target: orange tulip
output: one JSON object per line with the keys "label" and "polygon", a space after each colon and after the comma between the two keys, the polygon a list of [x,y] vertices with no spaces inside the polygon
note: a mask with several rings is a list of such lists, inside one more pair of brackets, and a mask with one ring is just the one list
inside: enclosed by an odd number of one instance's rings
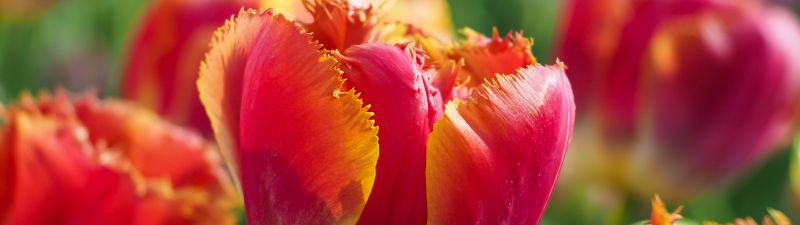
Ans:
{"label": "orange tulip", "polygon": [[[201,99],[210,117],[218,142],[235,167],[244,195],[248,224],[426,224],[536,223],[540,220],[559,172],[564,153],[570,137],[575,108],[563,65],[539,66],[530,54],[530,41],[518,35],[486,37],[476,34],[463,42],[449,45],[408,26],[395,39],[371,36],[392,26],[370,20],[377,16],[370,6],[360,7],[345,0],[319,0],[307,5],[314,21],[297,23],[271,11],[244,11],[218,31],[200,71],[198,83]],[[398,44],[386,44],[387,39],[412,41]]]}
{"label": "orange tulip", "polygon": [[123,102],[113,101],[98,102],[93,98],[87,97],[73,103],[60,91],[56,96],[44,94],[35,99],[29,95],[23,95],[20,102],[11,106],[1,115],[5,123],[0,129],[0,218],[7,224],[127,224],[144,225],[167,224],[235,224],[236,216],[232,211],[238,202],[226,177],[222,171],[214,150],[198,135],[160,120],[156,115]]}

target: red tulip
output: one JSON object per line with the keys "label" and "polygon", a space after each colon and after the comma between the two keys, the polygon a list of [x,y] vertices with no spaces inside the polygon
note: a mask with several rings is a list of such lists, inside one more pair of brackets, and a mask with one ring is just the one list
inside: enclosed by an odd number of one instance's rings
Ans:
{"label": "red tulip", "polygon": [[[614,164],[623,164],[621,171],[630,186],[647,195],[657,192],[673,197],[688,197],[727,183],[771,153],[781,144],[785,143],[791,128],[796,123],[800,93],[800,48],[795,47],[796,40],[800,40],[800,25],[790,12],[755,1],[676,0],[666,1],[645,0],[626,3],[633,10],[601,31],[578,21],[592,21],[574,9],[562,49],[566,62],[576,69],[571,78],[581,90],[576,92],[584,110],[583,124],[587,126],[599,125],[580,133],[580,140],[603,140],[598,143],[587,143],[581,153],[598,149]],[[611,53],[585,48],[587,44],[608,42],[612,42]],[[590,4],[587,1],[575,0],[572,5]],[[595,38],[592,34],[611,34]]]}
{"label": "red tulip", "polygon": [[[385,44],[373,38],[350,38],[352,33],[313,28],[318,22],[297,24],[269,10],[264,12],[244,11],[218,31],[201,69],[198,88],[223,151],[232,156],[243,191],[248,222],[254,224],[312,223],[408,224],[441,223],[466,224],[494,223],[536,223],[540,220],[558,174],[566,147],[570,139],[574,108],[571,91],[562,65],[550,66],[533,65],[534,59],[505,61],[494,58],[517,48],[516,42],[505,39],[480,37],[455,46],[471,46],[465,55],[455,49],[440,49],[448,58],[428,61],[427,50],[415,48],[423,43]],[[437,82],[456,79],[454,71],[468,71],[471,79],[486,79],[481,85],[460,85],[471,94],[463,99],[450,100],[441,92],[448,82]],[[353,7],[347,1],[318,1],[309,8],[326,7],[326,11],[312,10],[312,14],[353,15],[366,8]],[[314,15],[349,31],[354,27],[373,31],[383,25],[364,26],[370,17],[326,17]],[[513,67],[508,75],[496,75],[497,68]],[[465,64],[439,64],[448,61],[450,56]],[[314,29],[328,33],[305,33]],[[343,43],[329,40],[351,40]]]}
{"label": "red tulip", "polygon": [[11,106],[3,115],[4,124],[0,129],[0,216],[6,224],[126,224],[144,225],[167,224],[234,224],[237,216],[232,212],[237,202],[229,182],[221,171],[214,151],[200,136],[162,121],[152,113],[132,107],[126,103],[114,101],[99,102],[91,97],[72,103],[63,92],[55,96],[43,95],[36,99],[24,94],[20,103]]}
{"label": "red tulip", "polygon": [[205,134],[211,134],[209,122],[200,103],[194,82],[197,78],[199,64],[207,50],[215,28],[223,25],[225,20],[235,14],[243,7],[257,7],[258,0],[155,0],[142,21],[131,42],[122,80],[121,93],[125,98],[133,100],[153,109],[166,118],[180,125],[192,127]]}

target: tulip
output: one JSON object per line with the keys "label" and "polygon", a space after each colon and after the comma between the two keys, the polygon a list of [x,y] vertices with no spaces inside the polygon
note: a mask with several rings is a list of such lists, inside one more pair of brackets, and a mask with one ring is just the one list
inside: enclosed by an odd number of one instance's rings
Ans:
{"label": "tulip", "polygon": [[[517,44],[528,44],[527,39],[477,37],[455,45],[445,45],[415,32],[407,38],[415,41],[389,45],[378,38],[361,38],[361,34],[383,29],[382,24],[370,24],[370,7],[358,8],[343,0],[317,1],[308,7],[315,21],[296,23],[271,10],[262,11],[246,10],[218,30],[200,70],[198,89],[214,129],[217,141],[238,175],[244,198],[248,223],[255,224],[479,224],[486,223],[535,224],[540,220],[556,180],[572,130],[574,104],[564,65],[544,66],[536,64],[529,52]],[[457,86],[470,95],[445,97]],[[485,82],[456,83],[462,75]],[[339,24],[331,29],[319,29],[318,24]],[[492,69],[514,67],[507,72]],[[362,14],[356,17],[328,16]]]}
{"label": "tulip", "polygon": [[238,12],[243,7],[254,7],[258,5],[258,0],[155,0],[150,7],[134,35],[131,42],[123,73],[121,91],[122,96],[154,110],[171,121],[180,125],[192,127],[204,134],[211,135],[211,129],[200,101],[194,83],[197,78],[199,64],[208,48],[214,29],[222,25],[226,19]]}
{"label": "tulip", "polygon": [[[581,16],[600,16],[579,13],[581,9],[574,9],[562,49],[566,63],[577,69],[570,79],[576,84],[579,106],[584,108],[578,140],[585,140],[575,152],[588,160],[587,155],[594,155],[605,160],[589,159],[594,162],[609,162],[615,170],[607,173],[620,174],[622,182],[643,194],[662,193],[671,198],[686,198],[725,185],[772,153],[787,140],[791,128],[796,122],[800,95],[800,49],[795,47],[795,40],[800,40],[800,26],[794,16],[786,10],[755,1],[721,1],[701,0],[621,2],[629,9],[600,31],[580,21],[592,21]],[[603,3],[575,0],[573,6]],[[611,34],[594,38],[595,34]]]}
{"label": "tulip", "polygon": [[116,101],[99,101],[89,96],[72,103],[63,91],[54,96],[43,94],[36,98],[25,94],[19,103],[11,105],[2,113],[3,125],[0,129],[0,217],[4,224],[123,224],[147,225],[170,224],[235,224],[237,218],[233,211],[238,201],[227,178],[222,172],[216,150],[197,134],[164,122],[151,112],[134,107],[128,103]]}
{"label": "tulip", "polygon": [[[676,222],[684,218],[680,215],[681,207],[678,208],[675,212],[671,213],[668,212],[664,204],[658,196],[655,196],[652,201],[651,219],[641,224],[662,225],[667,225],[680,224]],[[785,214],[777,210],[771,209],[767,209],[769,215],[764,217],[762,225],[791,225],[791,222]],[[748,218],[735,219],[732,223],[725,223],[731,225],[759,225],[754,219],[748,217]],[[720,223],[709,221],[704,221],[702,225],[720,225]],[[687,223],[690,224],[697,224],[695,223]]]}

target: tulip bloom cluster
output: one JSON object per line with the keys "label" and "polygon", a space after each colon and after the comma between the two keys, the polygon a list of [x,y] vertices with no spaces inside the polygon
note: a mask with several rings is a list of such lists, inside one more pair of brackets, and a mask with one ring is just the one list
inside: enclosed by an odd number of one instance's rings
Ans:
{"label": "tulip bloom cluster", "polygon": [[386,224],[477,224],[499,222],[514,224],[536,223],[540,220],[556,180],[571,134],[574,115],[574,104],[564,65],[540,66],[529,52],[532,42],[518,33],[488,37],[466,30],[467,41],[450,44],[429,36],[422,30],[407,24],[376,22],[373,7],[360,7],[344,0],[306,2],[312,22],[296,22],[272,11],[245,10],[218,30],[202,65],[197,83],[201,99],[211,120],[217,140],[237,174],[243,192],[248,224],[306,224],[333,223]]}
{"label": "tulip bloom cluster", "polygon": [[230,182],[224,174],[216,152],[202,137],[160,120],[155,114],[118,101],[98,101],[91,97],[86,97],[73,103],[63,92],[53,96],[43,94],[36,98],[24,94],[19,103],[11,105],[0,116],[5,123],[0,129],[0,220],[5,224],[79,224],[98,225],[113,224],[148,225],[171,224],[235,224],[237,219],[233,211],[239,202]]}
{"label": "tulip bloom cluster", "polygon": [[590,170],[617,169],[609,173],[623,176],[622,182],[647,195],[659,193],[675,197],[687,197],[727,183],[784,144],[797,120],[800,97],[800,49],[796,46],[800,37],[800,25],[791,12],[756,1],[681,0],[671,1],[645,0],[573,0],[570,4],[561,51],[564,60],[571,65],[570,78],[575,87],[580,117],[575,154],[576,166],[598,162],[602,164]]}

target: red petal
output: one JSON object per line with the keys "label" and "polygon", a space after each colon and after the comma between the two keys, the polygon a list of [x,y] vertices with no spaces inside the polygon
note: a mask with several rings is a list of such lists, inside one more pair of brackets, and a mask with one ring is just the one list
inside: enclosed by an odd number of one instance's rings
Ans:
{"label": "red petal", "polygon": [[[211,43],[211,47],[200,67],[200,73],[197,83],[197,87],[200,93],[200,98],[211,122],[217,142],[230,170],[234,174],[239,174],[236,149],[239,145],[239,128],[240,118],[239,111],[241,103],[243,75],[246,61],[250,54],[254,43],[263,25],[270,17],[254,10],[242,10],[235,20],[230,20],[216,32]],[[237,180],[238,185],[238,176],[234,176]]]}
{"label": "red petal", "polygon": [[360,220],[359,224],[419,224],[424,222],[426,217],[425,182],[425,143],[434,123],[441,113],[441,103],[437,93],[432,88],[428,77],[421,69],[423,61],[414,48],[381,44],[366,44],[352,47],[342,56],[344,75],[350,84],[363,95],[365,103],[371,105],[370,111],[375,112],[375,121],[379,128],[378,132],[381,156],[378,161],[377,174],[374,189]]}
{"label": "red petal", "polygon": [[571,139],[575,108],[571,90],[562,66],[534,66],[519,70],[517,75],[501,75],[483,87],[474,97],[466,102],[456,100],[448,105],[444,116],[436,125],[428,143],[427,182],[430,224],[479,224],[501,222],[511,224],[537,224],[541,218],[558,176],[567,146]]}

